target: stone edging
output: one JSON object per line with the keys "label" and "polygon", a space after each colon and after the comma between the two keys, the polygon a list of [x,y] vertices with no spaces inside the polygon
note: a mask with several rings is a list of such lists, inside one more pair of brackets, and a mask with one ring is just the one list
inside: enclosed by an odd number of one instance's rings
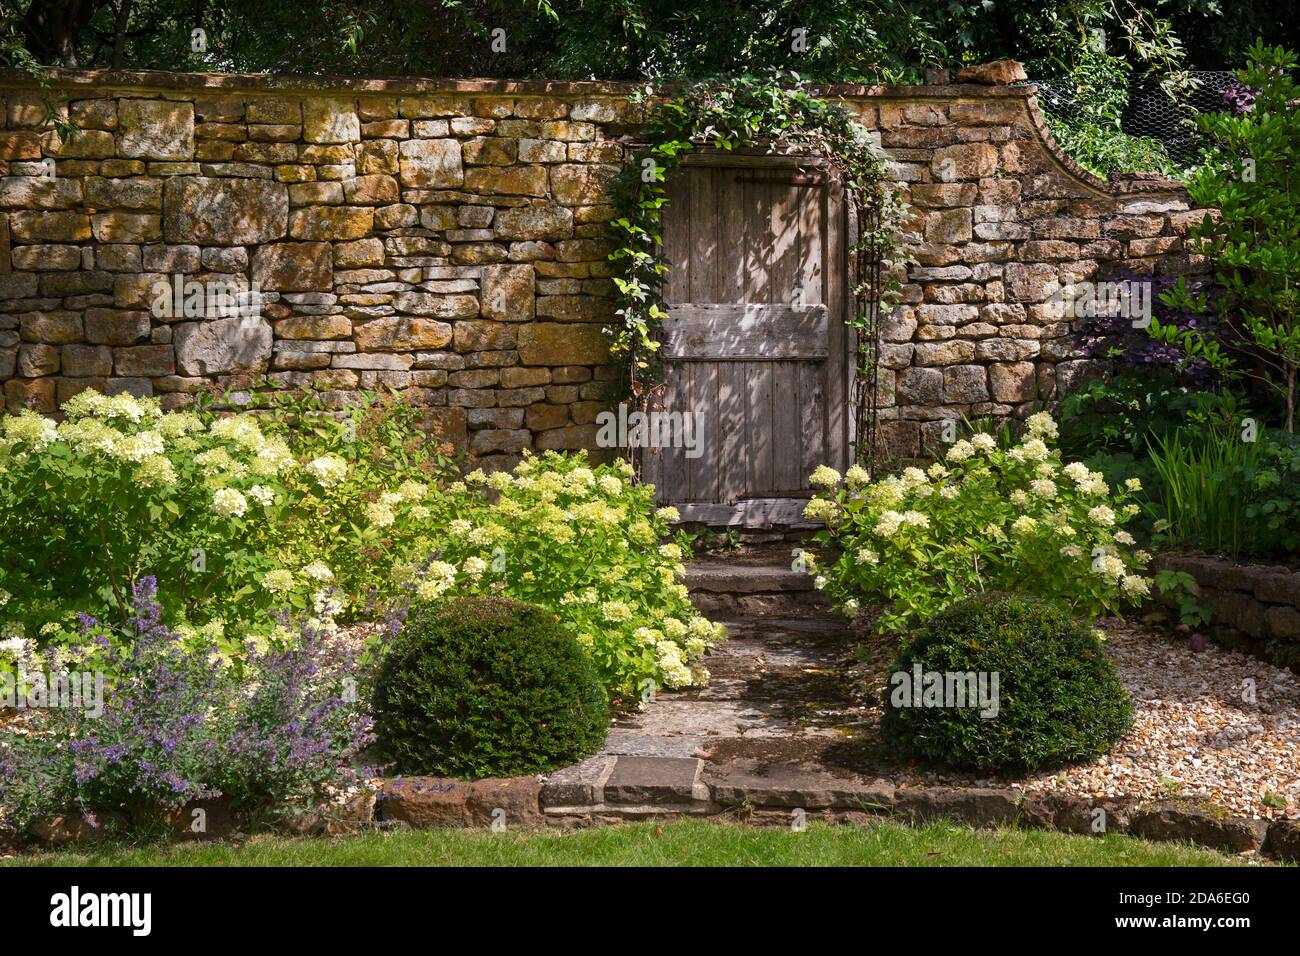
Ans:
{"label": "stone edging", "polygon": [[[385,781],[379,793],[369,792],[335,813],[306,816],[281,829],[295,835],[343,834],[372,829],[455,827],[535,830],[548,825],[566,828],[653,819],[728,815],[759,824],[788,824],[797,811],[828,822],[856,822],[884,816],[909,825],[948,819],[978,828],[1021,827],[1087,835],[1120,833],[1158,842],[1186,842],[1227,853],[1264,852],[1284,860],[1300,862],[1300,820],[1268,820],[1237,817],[1214,805],[1181,800],[1147,802],[1121,797],[1093,800],[1077,795],[1024,792],[1008,788],[934,789],[897,788],[887,781],[846,781],[830,788],[789,786],[759,777],[710,781],[703,772],[703,761],[677,758],[601,757],[546,777],[536,775],[466,781],[416,776]],[[34,829],[34,845],[53,847],[93,843],[108,836],[107,821],[126,822],[119,815],[102,814],[97,829],[73,813],[42,820]],[[190,831],[190,807],[170,813],[166,820],[175,839],[220,839],[239,833],[241,821],[218,801],[206,801],[207,828],[201,835]]]}
{"label": "stone edging", "polygon": [[[1098,820],[1104,820],[1105,832],[1126,834],[1154,841],[1183,841],[1229,853],[1264,851],[1288,860],[1300,860],[1300,821],[1238,818],[1213,805],[1182,801],[1142,801],[1122,797],[1094,800],[1074,795],[1031,793],[1010,789],[900,789],[885,781],[858,782],[849,780],[834,788],[796,788],[758,778],[710,781],[702,771],[702,761],[665,758],[601,758],[545,778],[530,776],[468,783],[429,778],[412,778],[387,784],[377,802],[377,823],[416,826],[491,826],[494,819],[508,828],[535,828],[543,824],[572,827],[650,818],[739,814],[759,822],[786,822],[797,809],[815,818],[844,819],[846,814],[885,815],[910,824],[949,819],[976,827],[1017,826],[1088,835],[1097,833]],[[626,772],[616,765],[632,760]]]}
{"label": "stone edging", "polygon": [[1214,607],[1215,613],[1209,628],[1210,636],[1228,647],[1295,670],[1300,670],[1300,572],[1283,566],[1246,564],[1215,556],[1193,555],[1163,555],[1155,562],[1158,568],[1186,572],[1196,580],[1201,589],[1201,599]]}

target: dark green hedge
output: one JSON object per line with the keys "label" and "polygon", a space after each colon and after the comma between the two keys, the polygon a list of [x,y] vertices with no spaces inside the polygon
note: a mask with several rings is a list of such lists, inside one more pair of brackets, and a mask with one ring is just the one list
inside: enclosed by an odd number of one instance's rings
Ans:
{"label": "dark green hedge", "polygon": [[966,600],[934,616],[896,658],[892,672],[912,674],[918,662],[923,672],[998,674],[996,717],[982,717],[978,707],[899,706],[901,681],[887,688],[881,732],[887,744],[899,755],[955,768],[1020,772],[1097,757],[1131,728],[1132,707],[1117,672],[1088,626],[1060,608],[1033,599],[1003,594],[990,594]]}
{"label": "dark green hedge", "polygon": [[375,721],[382,751],[396,773],[407,775],[429,774],[470,779],[541,772],[574,762],[594,753],[603,744],[608,724],[608,698],[585,651],[548,611],[512,600],[475,597],[413,608],[380,665],[375,688]]}

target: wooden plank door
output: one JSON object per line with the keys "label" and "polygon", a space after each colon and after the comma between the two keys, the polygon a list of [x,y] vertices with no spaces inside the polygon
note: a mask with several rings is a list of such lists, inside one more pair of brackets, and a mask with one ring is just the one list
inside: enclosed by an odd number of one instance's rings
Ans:
{"label": "wooden plank door", "polygon": [[667,368],[664,388],[652,408],[694,414],[700,431],[698,448],[652,447],[643,456],[644,477],[656,484],[660,501],[678,506],[684,519],[754,527],[802,523],[799,516],[811,492],[807,479],[819,463],[843,469],[848,446],[848,345],[842,312],[845,300],[844,208],[839,186],[818,161],[803,157],[703,153],[690,158],[670,180],[663,222],[665,253],[672,267],[664,282],[670,317],[664,324]]}

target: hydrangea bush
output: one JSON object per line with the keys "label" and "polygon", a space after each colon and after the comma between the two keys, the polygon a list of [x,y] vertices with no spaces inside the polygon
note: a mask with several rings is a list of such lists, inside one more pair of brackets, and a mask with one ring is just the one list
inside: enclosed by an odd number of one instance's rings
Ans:
{"label": "hydrangea bush", "polygon": [[654,486],[633,483],[627,461],[592,467],[583,453],[568,456],[549,451],[541,456],[526,456],[513,473],[472,471],[462,481],[450,482],[435,504],[441,550],[437,559],[408,566],[412,590],[423,600],[453,593],[500,593],[547,609],[566,622],[590,654],[610,693],[625,700],[644,694],[649,680],[657,687],[675,688],[707,680],[707,671],[697,662],[726,632],[700,616],[687,599],[683,563],[686,540],[671,541],[669,522],[678,518],[673,508],[654,509]]}
{"label": "hydrangea bush", "polygon": [[627,463],[591,468],[584,455],[528,458],[511,474],[472,472],[464,478],[443,449],[422,444],[409,406],[387,405],[338,413],[310,403],[235,414],[162,410],[156,399],[84,392],[65,403],[62,423],[28,412],[0,419],[0,637],[0,668],[10,662],[19,644],[78,647],[86,641],[77,614],[129,625],[131,610],[129,582],[148,574],[166,583],[159,599],[169,608],[169,625],[187,641],[215,644],[227,657],[239,658],[249,637],[282,650],[295,644],[297,632],[278,623],[272,612],[288,613],[326,632],[337,622],[379,617],[415,596],[424,600],[492,592],[544,607],[559,617],[589,650],[611,695],[628,700],[654,687],[680,687],[708,677],[697,661],[723,633],[692,610],[681,582],[684,539],[670,542],[670,510],[655,511],[652,487],[633,484]]}
{"label": "hydrangea bush", "polygon": [[878,624],[884,629],[911,628],[963,597],[994,590],[1022,593],[1062,602],[1081,615],[1096,615],[1140,602],[1149,592],[1150,581],[1142,572],[1150,558],[1122,526],[1140,510],[1131,498],[1141,485],[1131,478],[1122,489],[1112,489],[1100,474],[1077,462],[1064,465],[1052,444],[1058,428],[1047,412],[1030,416],[1023,441],[1003,449],[992,435],[979,433],[950,445],[943,458],[924,469],[913,467],[873,482],[864,469],[854,465],[844,476],[824,465],[811,476],[814,485],[824,489],[809,502],[805,515],[826,525],[815,537],[827,562],[811,561],[810,571],[838,608],[850,613],[867,604],[885,608]]}
{"label": "hydrangea bush", "polygon": [[267,434],[256,414],[217,415],[162,411],[156,399],[104,395],[87,390],[68,400],[60,423],[28,411],[0,419],[0,587],[8,636],[43,637],[45,641],[76,640],[74,609],[123,622],[130,614],[129,582],[147,573],[166,583],[163,598],[176,620],[219,639],[228,625],[234,632],[253,624],[270,631],[269,610],[280,608],[330,617],[379,589],[390,579],[384,563],[425,545],[428,485],[419,471],[394,469],[381,484],[373,475],[358,476],[356,467],[338,452],[295,454],[283,437]]}

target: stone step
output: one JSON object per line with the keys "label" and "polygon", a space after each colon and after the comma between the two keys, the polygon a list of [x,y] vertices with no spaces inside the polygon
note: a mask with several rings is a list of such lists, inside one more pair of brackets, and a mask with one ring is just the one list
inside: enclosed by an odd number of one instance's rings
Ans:
{"label": "stone step", "polygon": [[785,564],[758,564],[718,561],[699,561],[687,565],[685,583],[690,592],[692,603],[704,614],[716,617],[733,615],[770,617],[782,615],[803,616],[825,611],[829,606],[823,595],[814,588],[812,577]]}

